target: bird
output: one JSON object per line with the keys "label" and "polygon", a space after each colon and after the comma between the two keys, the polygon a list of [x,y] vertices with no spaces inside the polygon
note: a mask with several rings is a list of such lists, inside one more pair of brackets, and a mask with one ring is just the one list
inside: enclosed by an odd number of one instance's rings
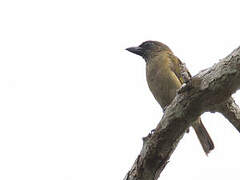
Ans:
{"label": "bird", "polygon": [[[144,42],[138,46],[134,47],[127,48],[126,50],[130,52],[140,56],[145,60],[146,64],[146,77],[149,88],[157,102],[158,102],[164,111],[167,107],[172,101],[176,95],[177,90],[179,90],[186,80],[186,73],[191,79],[191,75],[185,67],[185,75],[181,72],[181,68],[186,65],[184,65],[177,56],[175,56],[171,49],[166,45],[162,43],[157,41],[153,41],[149,40]],[[214,144],[211,138],[203,124],[199,116],[191,125],[194,129],[202,147],[207,156],[211,150],[215,149],[214,148]]]}

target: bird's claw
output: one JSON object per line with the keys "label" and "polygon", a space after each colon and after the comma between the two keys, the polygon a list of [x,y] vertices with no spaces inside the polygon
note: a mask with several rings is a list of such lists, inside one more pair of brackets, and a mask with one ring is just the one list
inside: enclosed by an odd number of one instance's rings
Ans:
{"label": "bird's claw", "polygon": [[168,106],[166,105],[167,106],[163,107],[163,114],[165,112]]}
{"label": "bird's claw", "polygon": [[150,133],[151,135],[157,130],[154,129],[152,129]]}
{"label": "bird's claw", "polygon": [[183,93],[189,90],[190,88],[191,90],[192,84],[191,86],[191,81],[189,81],[185,83],[181,86],[181,88],[177,90],[177,94]]}

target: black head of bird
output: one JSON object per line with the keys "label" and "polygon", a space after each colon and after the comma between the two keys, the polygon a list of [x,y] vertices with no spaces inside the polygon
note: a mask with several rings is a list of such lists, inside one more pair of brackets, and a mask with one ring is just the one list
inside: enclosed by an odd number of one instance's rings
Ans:
{"label": "black head of bird", "polygon": [[128,51],[133,53],[139,55],[144,58],[147,63],[147,61],[148,59],[162,51],[169,51],[171,52],[170,48],[166,45],[160,42],[156,41],[146,41],[141,44],[141,45],[134,47],[127,48],[126,50],[128,50]]}

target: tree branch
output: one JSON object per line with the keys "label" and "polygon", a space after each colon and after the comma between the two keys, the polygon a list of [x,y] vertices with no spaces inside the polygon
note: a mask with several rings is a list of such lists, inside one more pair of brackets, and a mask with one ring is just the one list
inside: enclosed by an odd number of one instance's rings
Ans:
{"label": "tree branch", "polygon": [[216,111],[217,111],[224,115],[235,128],[240,132],[240,111],[239,107],[235,102],[233,98],[232,97],[227,100],[227,101],[223,103],[218,106],[217,105]]}
{"label": "tree branch", "polygon": [[194,121],[203,113],[209,111],[220,111],[238,130],[240,129],[239,114],[240,110],[231,97],[232,94],[240,88],[240,46],[228,56],[210,68],[202,71],[192,78],[178,93],[173,101],[166,110],[161,120],[157,126],[154,133],[149,135],[143,139],[143,146],[140,154],[134,163],[131,169],[124,178],[124,180],[157,180],[160,174],[168,162],[171,155],[185,132]]}

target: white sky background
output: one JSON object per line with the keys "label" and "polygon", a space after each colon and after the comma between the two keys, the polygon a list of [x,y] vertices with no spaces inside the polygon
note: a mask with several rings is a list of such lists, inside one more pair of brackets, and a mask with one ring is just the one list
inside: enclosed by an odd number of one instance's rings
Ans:
{"label": "white sky background", "polygon": [[[124,0],[114,1],[106,0],[96,1],[51,0],[31,1],[1,0],[0,5],[0,180],[7,180],[101,180],[123,179],[141,150],[142,144],[141,138],[147,135],[157,124],[162,116],[162,111],[149,91],[145,77],[145,63],[143,59],[124,50],[125,48],[139,44],[147,40],[156,40],[166,43],[187,66],[193,75],[201,70],[210,66],[226,56],[240,45],[240,26],[239,22],[240,12],[240,2],[236,0],[220,1],[161,0],[157,1]],[[218,114],[205,113],[202,117],[203,121],[215,143],[215,150],[206,157],[193,130],[182,139],[161,176],[161,180],[180,179],[190,180],[215,179],[239,179],[240,141],[240,135],[227,120]],[[235,93],[236,101],[240,104],[239,93]]]}

